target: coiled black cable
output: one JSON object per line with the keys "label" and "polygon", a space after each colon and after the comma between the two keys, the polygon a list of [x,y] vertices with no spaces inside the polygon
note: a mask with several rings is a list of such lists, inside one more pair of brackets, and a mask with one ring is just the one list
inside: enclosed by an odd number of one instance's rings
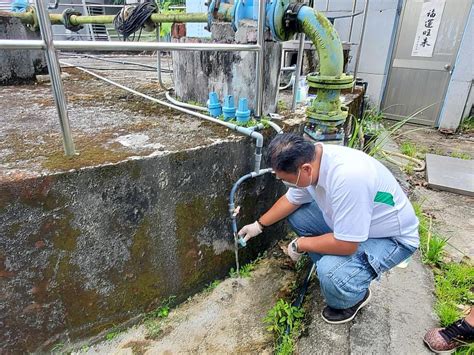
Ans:
{"label": "coiled black cable", "polygon": [[157,9],[156,5],[151,2],[145,2],[139,4],[135,7],[124,7],[115,17],[113,23],[116,30],[118,34],[122,36],[125,42],[134,32],[141,30],[144,24]]}

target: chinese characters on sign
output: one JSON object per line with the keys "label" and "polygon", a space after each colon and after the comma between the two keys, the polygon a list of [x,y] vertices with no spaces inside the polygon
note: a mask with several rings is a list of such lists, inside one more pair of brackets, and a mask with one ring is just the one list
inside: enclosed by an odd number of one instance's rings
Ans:
{"label": "chinese characters on sign", "polygon": [[434,48],[436,41],[441,19],[445,4],[445,0],[431,0],[423,3],[419,19],[412,52],[412,56],[432,57]]}

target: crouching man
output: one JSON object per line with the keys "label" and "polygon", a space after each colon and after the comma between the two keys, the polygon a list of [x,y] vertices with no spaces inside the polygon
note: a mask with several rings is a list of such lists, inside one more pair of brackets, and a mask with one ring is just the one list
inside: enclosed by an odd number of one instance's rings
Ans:
{"label": "crouching man", "polygon": [[267,227],[287,217],[290,225],[299,237],[288,245],[288,253],[295,262],[304,252],[308,254],[316,265],[322,293],[327,304],[322,313],[323,318],[327,323],[338,324],[351,321],[360,309],[369,302],[371,295],[369,287],[372,280],[379,278],[382,273],[392,268],[412,255],[419,245],[418,221],[411,203],[389,170],[375,159],[360,151],[342,146],[314,144],[295,134],[280,134],[269,144],[268,160],[277,177],[290,188],[273,206],[254,223],[245,226],[238,232],[246,241],[260,234]]}

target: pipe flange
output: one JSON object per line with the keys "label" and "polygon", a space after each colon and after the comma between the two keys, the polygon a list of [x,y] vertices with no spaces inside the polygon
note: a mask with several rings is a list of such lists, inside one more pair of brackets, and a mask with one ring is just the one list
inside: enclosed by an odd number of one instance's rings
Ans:
{"label": "pipe flange", "polygon": [[69,31],[77,32],[83,28],[83,26],[81,25],[73,25],[71,22],[71,16],[80,16],[83,14],[82,13],[76,10],[71,8],[68,8],[63,11],[61,21],[66,29],[71,30]]}
{"label": "pipe flange", "polygon": [[27,24],[26,27],[30,30],[34,32],[35,32],[39,30],[39,25],[35,7],[33,6],[28,6],[26,10],[26,13],[30,13],[32,18],[33,22],[32,24]]}
{"label": "pipe flange", "polygon": [[354,83],[353,76],[344,74],[340,76],[333,76],[311,75],[307,76],[308,85],[313,88],[326,89],[338,90],[352,88]]}
{"label": "pipe flange", "polygon": [[267,24],[272,34],[273,38],[277,41],[285,41],[289,40],[295,33],[291,33],[285,29],[283,19],[287,8],[289,4],[289,0],[270,0],[269,4],[267,4]]}
{"label": "pipe flange", "polygon": [[331,111],[323,111],[315,110],[311,105],[306,110],[306,115],[309,120],[313,120],[320,123],[324,121],[326,125],[340,125],[344,122],[348,115],[348,111],[343,110]]}
{"label": "pipe flange", "polygon": [[297,19],[298,13],[303,6],[305,6],[305,4],[301,3],[293,3],[289,4],[283,16],[283,25],[286,31],[290,33],[302,32],[302,30]]}

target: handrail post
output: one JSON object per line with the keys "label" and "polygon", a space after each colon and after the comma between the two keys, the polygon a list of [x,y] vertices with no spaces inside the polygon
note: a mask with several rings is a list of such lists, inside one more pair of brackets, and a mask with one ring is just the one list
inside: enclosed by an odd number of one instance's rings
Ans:
{"label": "handrail post", "polygon": [[255,109],[255,116],[259,119],[262,115],[263,101],[264,79],[264,45],[265,25],[266,13],[265,15],[266,5],[266,0],[259,0],[259,14],[258,19],[257,42],[258,47],[259,45],[259,49],[257,52],[256,64],[257,66],[256,70],[257,72],[257,88]]}
{"label": "handrail post", "polygon": [[72,156],[76,153],[69,122],[66,99],[61,79],[60,66],[54,46],[53,41],[52,28],[47,9],[47,5],[45,0],[35,0],[40,31],[45,45],[45,52],[49,73],[51,80],[56,107],[59,115],[65,153],[68,156]]}

